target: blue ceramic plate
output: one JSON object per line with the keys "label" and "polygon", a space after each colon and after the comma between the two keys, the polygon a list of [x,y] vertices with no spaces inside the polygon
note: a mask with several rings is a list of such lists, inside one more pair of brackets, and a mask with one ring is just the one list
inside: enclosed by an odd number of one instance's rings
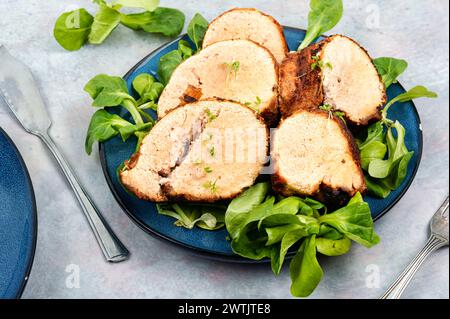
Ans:
{"label": "blue ceramic plate", "polygon": [[16,147],[4,131],[0,127],[0,241],[0,299],[6,299],[19,298],[25,286],[31,267],[34,255],[37,233],[37,215],[34,194],[32,184],[26,167]]}
{"label": "blue ceramic plate", "polygon": [[[116,168],[134,152],[135,140],[130,140],[125,143],[118,137],[100,145],[100,155],[103,169],[108,183],[116,199],[127,214],[144,230],[150,234],[185,247],[190,248],[199,253],[213,258],[244,262],[249,261],[234,255],[226,239],[227,233],[224,229],[217,231],[208,231],[197,228],[190,230],[174,226],[174,220],[170,217],[158,215],[155,204],[141,200],[127,193],[120,184],[116,174]],[[401,120],[407,131],[405,142],[408,149],[415,152],[410,162],[407,176],[403,184],[386,199],[378,199],[366,195],[365,199],[370,205],[374,220],[379,218],[393,207],[406,191],[410,185],[418,168],[422,151],[422,134],[419,116],[413,102],[396,105],[390,109],[389,118]],[[160,57],[172,50],[176,49],[180,39],[189,39],[185,35],[165,45],[151,53],[130,70],[125,76],[130,92],[132,92],[132,81],[139,74],[145,72],[155,76]],[[290,50],[296,50],[306,31],[285,26],[284,31]],[[401,85],[397,83],[390,86],[388,92],[389,99],[405,91]],[[119,111],[121,116],[125,116],[124,111]]]}

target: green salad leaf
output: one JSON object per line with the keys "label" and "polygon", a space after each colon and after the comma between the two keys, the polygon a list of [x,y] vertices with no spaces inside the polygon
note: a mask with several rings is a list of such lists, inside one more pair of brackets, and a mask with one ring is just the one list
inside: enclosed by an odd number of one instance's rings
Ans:
{"label": "green salad leaf", "polygon": [[[383,140],[371,140],[359,146],[360,150],[362,168],[365,170],[366,183],[370,194],[381,198],[385,198],[389,195],[391,191],[396,189],[401,185],[407,174],[408,164],[415,152],[408,151],[405,144],[405,129],[400,122],[396,121],[397,122],[384,124],[387,126],[386,132],[378,133]],[[376,123],[371,126],[377,125],[379,124]],[[393,135],[395,130],[396,136]]]}
{"label": "green salad leaf", "polygon": [[125,26],[131,29],[136,31],[143,30],[143,26],[150,24],[153,20],[153,13],[151,12],[146,11],[146,12],[135,13],[125,14],[122,13],[120,19],[120,23]]}
{"label": "green salad leaf", "polygon": [[247,214],[261,204],[262,204],[267,194],[270,187],[268,183],[258,183],[245,191],[238,197],[232,200],[227,209],[225,219],[227,229],[230,234],[235,234],[237,238],[239,224],[239,220],[243,220]]}
{"label": "green salad leaf", "polygon": [[378,243],[380,239],[379,238],[374,231],[372,218],[370,214],[370,210],[367,203],[362,202],[360,203],[350,204],[340,209],[333,213],[324,215],[319,218],[320,222],[331,226],[354,241],[364,246],[369,248]]}
{"label": "green salad leaf", "polygon": [[291,295],[298,297],[308,297],[315,289],[317,287],[323,276],[323,271],[317,260],[316,239],[316,235],[312,235],[304,240],[297,253],[291,262],[290,266],[291,282],[292,280],[291,289]]}
{"label": "green salad leaf", "polygon": [[[171,76],[176,68],[185,60],[192,56],[194,52],[189,42],[184,40],[180,40],[178,44],[178,48],[163,55],[160,59],[157,72],[159,81],[165,85],[169,82]],[[208,23],[201,15],[197,13],[190,22],[188,28],[188,35],[191,40],[194,44],[197,51],[201,49],[201,43],[203,39]]]}
{"label": "green salad leaf", "polygon": [[385,85],[386,89],[392,84],[397,82],[398,76],[402,74],[406,69],[408,65],[407,61],[400,59],[393,58],[389,57],[379,57],[381,58],[374,59],[373,62],[378,72],[382,79],[382,80]]}
{"label": "green salad leaf", "polygon": [[380,141],[373,141],[373,142],[369,144],[363,149],[360,152],[361,165],[364,170],[368,170],[369,166],[372,162],[376,160],[383,160],[387,152],[387,145]]}
{"label": "green salad leaf", "polygon": [[78,9],[73,11],[67,12],[61,15],[57,20],[54,27],[54,36],[58,43],[65,49],[71,51],[79,50],[88,40],[88,37],[91,31],[91,27],[94,20],[93,16],[84,9]]}
{"label": "green salad leaf", "polygon": [[180,53],[183,61],[187,59],[193,55],[194,54],[194,50],[191,47],[188,41],[182,40],[180,40],[178,44],[178,50]]}
{"label": "green salad leaf", "polygon": [[287,254],[290,249],[299,249],[290,264],[292,284],[291,292],[294,296],[305,297],[312,293],[320,281],[323,273],[316,257],[317,252],[330,256],[341,256],[350,250],[352,240],[367,247],[371,247],[380,241],[374,230],[369,205],[364,202],[362,196],[358,193],[352,198],[346,206],[329,214],[323,204],[313,199],[296,197],[276,198],[269,193],[269,183],[258,183],[248,189],[230,203],[225,214],[225,224],[230,236],[232,249],[238,255],[255,260],[270,258],[272,271],[276,274],[280,273]]}
{"label": "green salad leaf", "polygon": [[[307,236],[307,234],[299,225],[294,225],[296,229],[288,230],[282,235],[279,249],[274,249],[271,258],[271,267],[274,274],[278,275],[281,271],[283,263],[284,263],[285,257],[291,247],[295,245],[299,240]],[[269,245],[273,244],[268,241],[265,245]],[[283,227],[292,227],[292,225],[287,225]],[[267,232],[270,229],[266,229]]]}
{"label": "green salad leaf", "polygon": [[387,152],[387,146],[385,142],[384,124],[381,120],[370,125],[367,129],[367,138],[362,142],[357,140],[360,153],[361,165],[363,170],[367,171],[369,166],[370,162],[375,159],[384,159]]}
{"label": "green salad leaf", "polygon": [[137,102],[140,106],[138,107],[141,109],[146,109],[150,108],[155,109],[158,99],[162,92],[164,88],[163,84],[156,81],[154,77],[146,73],[142,73],[136,77],[133,81],[133,87],[138,94],[139,94],[140,98]]}
{"label": "green salad leaf", "polygon": [[134,30],[142,30],[151,33],[159,33],[165,36],[172,37],[179,35],[183,28],[185,21],[185,15],[180,11],[176,9],[160,7],[151,12],[148,11],[140,13],[126,14],[121,14],[121,24]]}
{"label": "green salad leaf", "polygon": [[400,102],[401,103],[407,102],[412,100],[415,99],[424,97],[431,98],[437,98],[438,96],[436,93],[429,90],[426,87],[422,86],[416,86],[404,93],[399,95],[388,102],[384,108],[382,112],[382,116],[384,120],[387,118],[387,113],[390,107],[396,103]]}
{"label": "green salad leaf", "polygon": [[[404,143],[405,134],[405,130],[403,126],[397,120],[388,130],[386,136],[387,145],[388,151],[388,158],[385,160],[378,158],[376,158],[370,161],[368,167],[368,172],[371,177],[378,178],[383,178],[387,177],[395,166],[395,163],[408,152]],[[392,129],[395,128],[397,132],[397,138],[394,137]],[[374,146],[374,143],[370,144]]]}
{"label": "green salad leaf", "polygon": [[92,147],[95,141],[102,142],[106,141],[115,136],[119,133],[119,129],[133,124],[123,119],[117,115],[110,114],[110,113],[102,109],[97,111],[96,111],[92,117],[89,125],[85,143],[85,149],[86,153],[90,155],[92,152]]}
{"label": "green salad leaf", "polygon": [[319,234],[317,235],[321,238],[324,238],[332,240],[338,240],[343,238],[345,236],[332,227],[325,224],[321,224],[319,230]]}
{"label": "green salad leaf", "polygon": [[161,57],[159,63],[157,72],[159,80],[165,85],[169,82],[171,76],[174,71],[183,60],[182,54],[179,50],[175,50],[169,52]]}
{"label": "green salad leaf", "polygon": [[319,36],[333,28],[340,20],[343,14],[343,5],[342,0],[310,0],[310,7],[311,9],[308,16],[308,25],[307,32],[304,39],[297,50],[302,50],[308,46]]}
{"label": "green salad leaf", "polygon": [[[406,130],[400,122],[388,119],[387,114],[390,107],[396,103],[406,102],[416,98],[425,97],[434,98],[438,95],[422,86],[416,86],[410,90],[390,100],[386,105],[382,112],[382,119],[379,121],[370,125],[367,129],[366,136],[357,142],[360,153],[361,165],[365,173],[365,178],[369,194],[381,198],[386,198],[394,190],[400,187],[407,175],[409,162],[415,153],[408,150],[405,144],[405,140]],[[392,83],[395,79],[401,67],[394,65],[401,62],[391,62],[391,65],[386,66],[386,79]],[[383,58],[384,63],[391,58]]]}
{"label": "green salad leaf", "polygon": [[91,97],[95,101],[100,94],[104,91],[119,92],[119,93],[128,94],[128,89],[125,81],[121,77],[111,76],[104,74],[99,74],[93,78],[85,85],[84,89]]}
{"label": "green salad leaf", "polygon": [[369,194],[375,197],[381,198],[385,198],[389,196],[391,192],[391,188],[386,185],[385,185],[383,180],[378,180],[369,176],[366,172],[365,174],[365,178],[367,189]]}
{"label": "green salad leaf", "polygon": [[148,11],[153,11],[157,8],[159,4],[159,0],[116,0],[113,5],[118,5],[133,8],[139,8],[144,9]]}
{"label": "green salad leaf", "polygon": [[120,23],[120,12],[104,4],[99,4],[99,10],[95,16],[88,38],[90,44],[101,44],[109,35]]}
{"label": "green salad leaf", "polygon": [[373,142],[383,142],[384,136],[384,125],[382,121],[378,121],[368,126],[367,131],[367,136],[364,142],[359,142],[358,145],[359,149],[362,150],[368,146]]}
{"label": "green salad leaf", "polygon": [[240,235],[244,232],[250,230],[250,225],[257,229],[257,224],[254,222],[257,222],[268,215],[269,215],[274,206],[275,198],[271,196],[263,202],[250,211],[246,213],[237,215],[233,218],[227,224],[227,229],[231,237],[239,239]]}
{"label": "green salad leaf", "polygon": [[[185,16],[181,11],[171,8],[158,7],[159,0],[116,0],[115,2],[109,3],[103,0],[93,0],[99,6],[98,10],[94,18],[84,8],[64,13],[57,19],[54,29],[54,36],[58,43],[64,48],[71,51],[78,50],[87,42],[91,44],[102,44],[115,28],[120,24],[134,30],[142,30],[149,33],[158,33],[170,37],[174,37],[181,33],[184,26]],[[132,8],[137,8],[146,10],[142,12],[127,14],[120,12],[123,7]]]}
{"label": "green salad leaf", "polygon": [[351,240],[347,237],[343,237],[340,239],[331,239],[323,237],[316,239],[316,243],[317,251],[322,254],[328,256],[338,256],[343,255],[349,252],[352,244]]}
{"label": "green salad leaf", "polygon": [[196,13],[190,22],[188,26],[187,32],[190,39],[191,39],[195,46],[197,51],[201,49],[204,37],[209,24],[207,20],[200,14]]}
{"label": "green salad leaf", "polygon": [[[265,245],[266,239],[265,234],[254,228],[250,230],[245,230],[239,237],[231,242],[231,246],[233,251],[237,254],[245,258],[256,260],[260,260],[264,258],[270,258],[275,252],[274,247]],[[251,228],[248,225],[247,228]]]}
{"label": "green salad leaf", "polygon": [[139,132],[142,132],[146,134],[153,126],[155,124],[152,122],[146,122],[148,123],[136,124],[132,124],[119,128],[119,132],[124,142],[131,136],[134,135]]}
{"label": "green salad leaf", "polygon": [[[136,77],[133,82],[133,87],[141,97],[137,102],[129,92],[125,80],[119,77],[100,74],[91,79],[85,86],[84,90],[90,95],[93,100],[92,106],[102,108],[94,113],[91,119],[86,138],[85,145],[86,154],[91,154],[92,150],[92,146],[94,142],[104,142],[119,134],[125,142],[130,136],[135,135],[137,139],[136,151],[138,150],[143,138],[153,126],[155,122],[151,116],[144,111],[146,104],[156,105],[156,103],[162,90],[162,84],[157,82],[150,74],[143,73]],[[103,108],[123,106],[130,114],[134,122],[132,123],[115,114],[111,114],[103,109]]]}
{"label": "green salad leaf", "polygon": [[143,96],[151,87],[155,81],[154,77],[151,75],[147,73],[143,73],[136,76],[132,83],[133,87],[135,90],[139,95],[139,96]]}
{"label": "green salad leaf", "polygon": [[120,105],[127,109],[133,118],[136,124],[140,124],[144,123],[137,107],[136,102],[133,97],[129,93],[125,81],[119,77],[112,77],[105,74],[100,74],[91,79],[86,85],[84,89],[90,94],[94,101],[93,100],[92,106],[97,107],[114,107]]}
{"label": "green salad leaf", "polygon": [[159,214],[165,215],[176,219],[175,225],[189,229],[191,229],[195,226],[208,230],[216,230],[224,227],[224,217],[227,206],[202,204],[182,203],[174,203],[172,204],[157,204],[157,209]]}
{"label": "green salad leaf", "polygon": [[92,106],[99,107],[103,107],[116,106],[122,103],[126,100],[134,101],[133,100],[133,98],[127,93],[105,89],[97,96],[93,102]]}
{"label": "green salad leaf", "polygon": [[[268,227],[265,228],[266,234],[267,232],[267,237],[266,246],[269,246],[277,243],[282,242],[286,235],[292,233],[302,233],[301,237],[305,237],[306,236],[306,232],[301,225],[294,223],[291,224],[287,223],[280,226]],[[275,216],[277,215],[272,215]]]}

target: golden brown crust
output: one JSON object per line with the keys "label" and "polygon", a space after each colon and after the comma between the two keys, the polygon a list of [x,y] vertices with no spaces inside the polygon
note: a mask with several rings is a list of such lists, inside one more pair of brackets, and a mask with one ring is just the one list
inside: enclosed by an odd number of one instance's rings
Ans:
{"label": "golden brown crust", "polygon": [[168,199],[162,194],[158,197],[151,197],[143,193],[137,188],[130,185],[127,185],[126,187],[122,184],[125,188],[127,190],[132,193],[138,198],[144,200],[150,201],[156,203],[163,203],[168,201]]}
{"label": "golden brown crust", "polygon": [[[263,119],[264,118],[266,124],[270,127],[276,126],[279,121],[279,117],[280,113],[279,108],[279,102],[278,98],[279,94],[279,86],[277,85],[273,87],[273,89],[274,95],[268,105],[268,107],[263,110],[258,114],[261,115]],[[276,73],[278,77],[279,71],[279,68],[277,62],[275,65],[276,69]],[[277,78],[276,84],[277,83],[279,82],[279,78]],[[273,55],[272,56],[272,57],[275,62],[275,59]]]}
{"label": "golden brown crust", "polygon": [[187,194],[175,194],[170,184],[162,184],[161,187],[163,193],[168,197],[170,201],[177,202],[185,202],[208,203],[212,203],[220,201],[231,200],[235,198],[241,194],[245,190],[243,189],[236,193],[229,196],[218,196],[211,192],[211,197],[207,197],[201,196],[203,197],[194,196]]}
{"label": "golden brown crust", "polygon": [[277,97],[274,97],[270,103],[270,107],[266,109],[259,113],[264,120],[264,122],[267,126],[271,127],[275,127],[279,120],[279,111],[277,105],[277,101],[278,101]]}
{"label": "golden brown crust", "polygon": [[124,167],[126,167],[126,169],[131,169],[135,167],[137,163],[140,156],[140,152],[139,150],[131,156],[130,159],[125,161],[124,163]]}
{"label": "golden brown crust", "polygon": [[125,185],[122,180],[124,171],[134,168],[136,166],[141,154],[139,150],[133,154],[132,155],[129,160],[125,160],[124,163],[124,169],[119,172],[119,181],[122,186],[129,192],[133,193],[134,195],[140,199],[145,200],[146,200],[158,203],[161,202],[165,202],[168,200],[167,199],[164,194],[160,193],[159,196],[153,197],[151,197],[144,193],[140,191],[141,190],[133,185]]}
{"label": "golden brown crust", "polygon": [[160,194],[160,196],[154,197],[150,197],[145,194],[138,189],[138,188],[133,185],[125,185],[125,184],[122,179],[123,179],[123,175],[124,171],[132,169],[136,166],[138,162],[141,155],[140,150],[140,149],[135,152],[135,153],[131,155],[130,159],[124,161],[123,169],[119,172],[119,181],[122,186],[129,192],[133,193],[134,195],[140,199],[155,202],[162,202],[167,201],[167,200],[163,194]]}
{"label": "golden brown crust", "polygon": [[[272,159],[274,163],[274,172],[271,177],[272,187],[275,192],[284,196],[292,196],[294,195],[309,196],[332,206],[341,206],[359,191],[363,195],[367,189],[361,165],[359,151],[351,133],[342,120],[328,112],[317,109],[312,109],[308,112],[314,113],[332,120],[337,123],[342,133],[346,138],[348,145],[348,147],[354,159],[355,164],[358,168],[358,174],[363,182],[362,186],[358,189],[354,189],[350,192],[338,188],[336,189],[324,182],[317,186],[317,191],[313,194],[303,194],[292,188],[288,184],[286,178],[280,174],[277,163],[277,158],[273,157]],[[283,119],[279,125],[280,127],[282,125]],[[301,110],[294,113],[293,115],[298,112],[301,112]]]}
{"label": "golden brown crust", "polygon": [[[338,34],[329,37],[298,52],[290,53],[281,64],[279,74],[279,88],[280,92],[279,105],[280,111],[282,118],[288,117],[301,109],[316,109],[323,104],[325,98],[322,85],[322,70],[318,67],[312,70],[312,64],[314,63],[313,56],[322,55],[322,48],[336,37],[344,37],[355,44],[366,54],[370,61],[372,61],[366,49],[364,48],[354,40],[348,37]],[[374,114],[370,114],[365,118],[355,122],[346,117],[346,119],[350,125],[359,126],[364,126],[381,119],[381,110],[384,106],[387,100],[385,88],[383,97]],[[378,75],[380,83],[384,85],[379,74]],[[373,62],[371,62],[374,68]]]}
{"label": "golden brown crust", "polygon": [[250,40],[252,42],[265,49],[270,55],[274,64],[275,68],[275,73],[277,77],[274,87],[272,89],[274,95],[268,105],[260,114],[264,119],[266,124],[270,127],[278,122],[279,116],[279,107],[278,103],[279,87],[278,82],[279,84],[279,66],[273,54],[266,48],[259,44],[255,42]]}
{"label": "golden brown crust", "polygon": [[318,44],[314,44],[304,49],[299,52],[291,53],[285,58],[280,67],[279,76],[279,92],[280,100],[279,107],[282,118],[286,118],[298,111],[302,109],[315,109],[323,103],[324,97],[322,87],[322,73],[320,67],[313,70],[311,66],[314,62],[312,57],[319,53],[324,42]]}
{"label": "golden brown crust", "polygon": [[278,30],[279,34],[278,35],[283,39],[283,43],[285,55],[287,55],[289,51],[287,44],[287,42],[285,38],[283,28],[281,25],[274,17],[255,8],[237,8],[237,7],[229,10],[221,14],[211,21],[206,32],[208,32],[211,25],[219,19],[224,15],[230,12],[237,11],[252,11],[257,12],[265,16],[271,20],[276,26]]}

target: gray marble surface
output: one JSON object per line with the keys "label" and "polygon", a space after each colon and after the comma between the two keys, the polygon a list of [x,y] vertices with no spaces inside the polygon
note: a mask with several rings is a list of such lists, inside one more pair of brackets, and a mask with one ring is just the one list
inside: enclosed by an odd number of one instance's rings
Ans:
{"label": "gray marble surface", "polygon": [[[1,0],[0,5],[0,41],[16,56],[28,64],[34,73],[54,123],[51,133],[113,228],[132,253],[131,259],[118,265],[105,262],[67,182],[61,175],[49,153],[38,139],[26,133],[13,118],[4,104],[0,101],[0,124],[15,141],[27,164],[35,187],[39,216],[39,231],[36,257],[23,298],[289,298],[289,276],[287,267],[278,278],[272,274],[269,265],[238,265],[212,261],[193,256],[190,252],[152,238],[138,228],[121,210],[109,191],[102,173],[97,151],[90,157],[84,153],[83,146],[86,128],[93,110],[88,97],[82,90],[85,83],[97,73],[123,74],[140,59],[168,40],[162,37],[134,32],[120,26],[102,46],[87,46],[77,52],[66,52],[57,45],[52,34],[53,24],[60,13],[78,5],[93,9],[91,1],[29,0]],[[412,1],[346,0],[344,18],[334,32],[346,34],[360,41],[373,56],[396,56],[409,60],[409,70],[400,79],[407,88],[421,83],[440,94],[436,100],[418,100],[416,104],[423,122],[424,134],[424,150],[422,162],[416,178],[410,189],[400,202],[376,224],[376,230],[382,238],[381,244],[369,250],[355,245],[348,255],[332,259],[321,259],[326,276],[311,298],[377,298],[426,241],[429,219],[448,193],[449,173],[449,99],[448,92],[449,70],[449,5],[447,0]],[[183,9],[189,20],[197,10],[210,20],[232,6],[256,7],[273,15],[284,25],[306,27],[309,1],[250,0],[228,1],[161,0],[162,5]],[[445,247],[427,261],[405,293],[404,298],[449,298],[449,251]],[[79,270],[79,285],[74,275]]]}

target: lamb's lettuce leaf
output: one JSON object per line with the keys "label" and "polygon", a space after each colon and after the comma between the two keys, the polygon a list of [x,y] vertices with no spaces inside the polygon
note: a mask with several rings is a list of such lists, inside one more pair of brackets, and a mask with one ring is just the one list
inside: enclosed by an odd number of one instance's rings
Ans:
{"label": "lamb's lettuce leaf", "polygon": [[267,183],[257,183],[231,202],[225,215],[225,224],[230,235],[232,249],[237,254],[246,258],[257,260],[269,257],[273,273],[279,274],[290,249],[300,247],[290,266],[292,282],[291,291],[294,296],[305,297],[312,293],[318,284],[323,274],[316,257],[317,251],[327,256],[337,256],[347,253],[351,248],[351,239],[369,248],[379,242],[379,238],[374,231],[372,218],[368,204],[364,202],[359,192],[350,200],[346,206],[332,213],[328,213],[325,206],[316,200],[297,197],[272,197]]}
{"label": "lamb's lettuce leaf", "polygon": [[304,240],[297,253],[290,263],[290,271],[292,284],[291,285],[291,295],[298,297],[307,297],[313,292],[320,282],[323,276],[323,271],[317,260],[316,239],[316,235],[312,235]]}
{"label": "lamb's lettuce leaf", "polygon": [[93,16],[83,8],[64,13],[56,21],[54,28],[54,36],[57,42],[65,49],[71,51],[79,50],[88,40],[89,35],[91,31],[91,27],[94,20]]}
{"label": "lamb's lettuce leaf", "polygon": [[310,0],[310,11],[308,17],[308,25],[307,32],[303,40],[298,49],[299,51],[305,48],[311,44],[314,40],[324,33],[328,31],[334,27],[340,20],[343,14],[343,4],[342,0]]}
{"label": "lamb's lettuce leaf", "polygon": [[210,230],[216,230],[224,227],[224,218],[226,207],[227,206],[217,205],[184,203],[172,203],[168,204],[157,204],[158,213],[164,215],[169,216],[176,219],[175,225],[189,229],[191,229],[196,226],[203,229]]}
{"label": "lamb's lettuce leaf", "polygon": [[201,49],[204,37],[209,24],[207,20],[200,14],[196,13],[190,22],[188,26],[187,32],[190,39],[191,39],[195,46],[197,51]]}
{"label": "lamb's lettuce leaf", "polygon": [[388,57],[379,57],[381,58],[374,59],[373,62],[382,80],[385,85],[386,89],[392,84],[397,82],[397,78],[405,71],[409,64],[405,60]]}

